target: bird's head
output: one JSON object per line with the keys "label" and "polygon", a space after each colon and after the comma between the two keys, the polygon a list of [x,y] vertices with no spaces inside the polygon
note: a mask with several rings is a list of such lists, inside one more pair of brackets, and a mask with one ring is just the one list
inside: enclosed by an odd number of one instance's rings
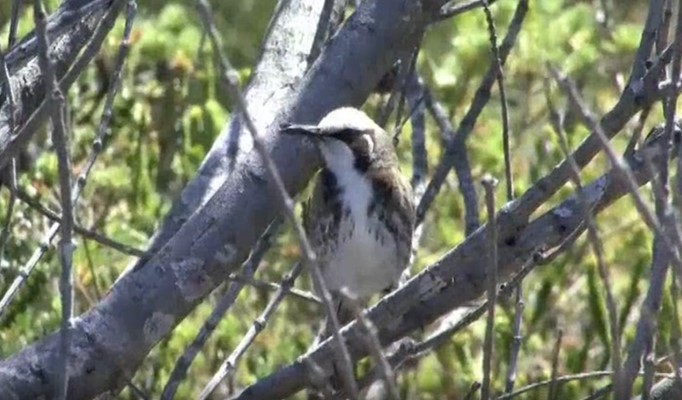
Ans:
{"label": "bird's head", "polygon": [[335,170],[341,170],[353,167],[364,173],[370,166],[392,166],[398,162],[389,135],[368,116],[364,112],[352,107],[342,107],[329,112],[317,125],[284,125],[280,131],[287,134],[302,135],[310,138],[319,148],[328,168]]}

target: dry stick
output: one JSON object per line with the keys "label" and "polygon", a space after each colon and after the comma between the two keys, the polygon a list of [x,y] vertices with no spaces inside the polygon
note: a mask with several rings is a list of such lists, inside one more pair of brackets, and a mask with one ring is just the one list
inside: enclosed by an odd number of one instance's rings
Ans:
{"label": "dry stick", "polygon": [[558,329],[557,336],[555,344],[552,355],[551,381],[548,396],[548,400],[556,400],[558,397],[559,389],[559,385],[557,381],[558,373],[558,369],[559,357],[563,335],[563,329]]}
{"label": "dry stick", "polygon": [[17,186],[16,171],[16,160],[14,157],[10,162],[10,163],[5,172],[7,179],[6,183],[10,190],[10,195],[4,221],[4,225],[0,234],[0,264],[4,258],[4,253],[10,234],[11,229],[13,212],[16,201],[16,197],[15,190]]}
{"label": "dry stick", "polygon": [[[672,137],[674,119],[677,108],[679,92],[679,83],[682,66],[682,0],[677,2],[677,16],[675,34],[675,39],[676,44],[673,50],[673,58],[671,72],[671,77],[674,87],[669,96],[666,112],[666,134]],[[682,383],[682,379],[680,375],[680,367],[682,367],[682,355],[680,349],[680,326],[678,309],[677,305],[679,280],[682,279],[682,269],[678,268],[672,270],[671,294],[673,301],[673,314],[671,344],[675,354],[674,368],[675,378],[678,383]],[[678,158],[677,163],[677,169],[676,182],[673,198],[673,202],[678,210],[682,202],[682,162]],[[672,224],[674,236],[679,238],[680,232],[679,219],[673,217],[670,223]],[[682,151],[678,150],[678,157],[682,155]],[[682,252],[682,247],[677,249]],[[673,1],[669,0],[669,4]]]}
{"label": "dry stick", "polygon": [[22,4],[22,0],[14,0],[12,4],[11,13],[10,24],[10,28],[8,34],[8,48],[11,48],[15,44],[18,24],[19,16],[19,11]]}
{"label": "dry stick", "polygon": [[[146,257],[150,254],[144,251],[129,245],[120,242],[110,238],[90,229],[85,228],[78,224],[74,223],[73,228],[75,233],[79,234],[86,238],[97,242],[104,246],[114,249],[124,254],[139,257]],[[31,197],[26,191],[20,188],[16,188],[13,192],[17,198],[42,215],[57,224],[61,224],[62,218],[55,212],[40,203],[40,201]]]}
{"label": "dry stick", "polygon": [[[640,358],[645,349],[652,339],[656,329],[656,319],[661,306],[661,298],[670,261],[669,249],[664,245],[661,233],[656,233],[653,245],[653,254],[651,264],[651,276],[649,280],[649,287],[640,310],[640,318],[637,324],[635,339],[629,347],[628,355],[623,365],[622,377],[616,390],[616,398],[630,398],[634,380],[640,367]],[[661,200],[657,200],[657,212],[663,213],[666,208],[670,210]]]}
{"label": "dry stick", "polygon": [[439,128],[443,141],[443,147],[452,149],[453,155],[453,164],[459,184],[459,188],[463,198],[465,213],[465,233],[467,237],[474,232],[479,226],[480,222],[478,206],[478,198],[473,180],[467,153],[464,142],[459,140],[455,140],[455,131],[441,103],[433,97],[429,90],[425,88],[425,101],[426,105]]}
{"label": "dry stick", "polygon": [[621,344],[617,305],[614,297],[610,278],[604,255],[604,247],[599,232],[598,228],[583,193],[579,167],[576,162],[571,153],[561,119],[554,107],[548,92],[548,85],[545,85],[546,89],[546,100],[550,113],[550,119],[555,130],[559,138],[560,147],[563,154],[568,163],[570,170],[570,178],[578,194],[578,198],[586,223],[589,241],[596,259],[600,278],[604,287],[606,298],[606,304],[609,315],[609,324],[611,339],[611,344],[612,368],[615,373],[616,384],[620,377],[621,359],[620,354]]}
{"label": "dry stick", "polygon": [[483,351],[483,377],[481,391],[481,400],[488,400],[490,397],[491,371],[494,347],[494,327],[495,311],[497,296],[497,282],[498,278],[497,263],[497,227],[495,207],[495,195],[494,191],[497,184],[497,179],[487,175],[482,178],[481,183],[484,188],[487,212],[489,217],[488,228],[489,253],[487,263],[487,316],[486,327]]}
{"label": "dry stick", "polygon": [[[185,351],[177,360],[160,398],[163,400],[172,400],[180,384],[185,377],[192,363],[229,309],[236,300],[244,285],[241,281],[230,284],[228,289],[221,297],[213,310],[190,345],[186,347]],[[273,221],[261,236],[255,245],[250,256],[243,266],[244,275],[248,278],[252,278],[266,253],[279,232],[282,224],[281,218]]]}
{"label": "dry stick", "polygon": [[[93,37],[80,57],[60,82],[60,88],[65,88],[69,87],[97,53],[108,33],[115,21],[118,9],[114,3],[105,15],[94,33]],[[53,224],[44,235],[38,248],[34,252],[27,263],[21,268],[18,275],[0,300],[0,316],[18,292],[39,261],[46,252],[59,229],[60,224]],[[33,114],[19,130],[15,135],[23,135],[27,132],[36,130],[43,119],[44,114],[48,111],[46,107],[41,107]],[[98,137],[93,143],[94,152],[91,157],[92,164],[102,149],[102,140],[106,131],[100,123],[100,131],[102,138]],[[119,49],[119,57],[128,44],[129,31],[128,20],[132,23],[130,6],[126,24],[125,33]],[[77,201],[82,187],[81,182],[86,183],[87,174],[80,176],[72,188],[74,200]],[[112,81],[111,91],[116,89],[116,85]],[[111,104],[107,106],[111,110]],[[105,114],[107,109],[105,104]]]}
{"label": "dry stick", "polygon": [[450,18],[456,16],[465,12],[471,10],[493,4],[496,0],[472,0],[465,3],[458,2],[454,2],[454,4],[449,4],[442,7],[437,17],[439,21]]}
{"label": "dry stick", "polygon": [[[496,79],[497,71],[496,64],[492,62],[475,94],[471,106],[462,120],[457,130],[434,172],[433,176],[417,208],[417,223],[421,223],[425,215],[425,211],[433,201],[455,161],[461,154],[454,153],[455,142],[460,141],[462,148],[473,128],[478,117],[490,98],[490,90]],[[505,37],[499,51],[501,64],[503,65],[516,39],[528,9],[528,0],[520,0]]]}
{"label": "dry stick", "polygon": [[656,365],[655,360],[655,337],[651,337],[646,344],[644,352],[644,362],[643,360],[644,368],[643,380],[642,389],[642,400],[648,400],[650,395],[651,388],[653,387],[655,369]]}
{"label": "dry stick", "polygon": [[247,108],[245,100],[238,86],[238,74],[232,67],[223,51],[212,17],[210,6],[206,0],[198,0],[197,4],[202,21],[211,41],[218,65],[221,67],[220,80],[235,100],[242,114],[253,140],[255,148],[265,165],[270,181],[274,185],[281,204],[287,217],[293,224],[301,246],[305,264],[311,273],[313,282],[324,303],[327,315],[332,323],[333,335],[336,345],[337,357],[341,364],[341,376],[352,399],[358,398],[358,388],[353,376],[353,366],[349,352],[341,335],[339,323],[332,301],[331,296],[317,264],[316,257],[302,226],[295,216],[293,201],[288,194],[275,164],[270,156],[263,140],[255,126]]}
{"label": "dry stick", "polygon": [[[215,385],[226,378],[230,378],[236,370],[237,363],[259,334],[265,327],[270,318],[276,310],[286,294],[290,292],[296,280],[302,271],[303,267],[302,263],[296,263],[292,268],[290,272],[286,274],[282,280],[276,293],[262,312],[236,347],[225,362],[221,366],[219,370],[215,373],[210,382],[216,382]],[[211,385],[213,384],[209,383],[200,396],[200,399]]]}
{"label": "dry stick", "polygon": [[[227,277],[227,280],[245,283],[255,288],[264,289],[277,292],[281,289],[281,284],[246,277],[241,274],[233,274]],[[321,305],[322,303],[319,297],[310,292],[294,288],[290,288],[286,290],[286,294],[317,305]]]}
{"label": "dry stick", "polygon": [[73,242],[72,238],[73,230],[73,208],[71,188],[71,164],[66,135],[67,130],[65,122],[65,99],[58,85],[52,59],[49,54],[49,44],[46,32],[46,18],[41,0],[34,0],[33,4],[34,20],[38,45],[38,57],[40,69],[44,76],[46,98],[50,98],[45,107],[49,109],[52,128],[52,139],[58,159],[58,169],[62,215],[59,250],[59,258],[61,266],[60,287],[62,320],[60,327],[60,341],[56,385],[53,394],[55,399],[67,399],[68,381],[68,367],[71,342],[71,331],[73,327],[73,277],[72,270]]}
{"label": "dry stick", "polygon": [[[555,380],[550,379],[528,385],[518,389],[511,393],[502,395],[496,398],[496,400],[508,400],[530,391],[544,387],[549,385],[553,382],[558,383],[562,383],[579,380],[584,380],[595,379],[613,376],[613,371],[593,371],[591,372],[579,373],[557,377]],[[657,374],[657,376],[669,376],[666,374]]]}
{"label": "dry stick", "polygon": [[352,294],[348,289],[342,288],[341,294],[349,303],[360,326],[366,335],[365,338],[368,352],[372,357],[384,382],[387,393],[387,398],[393,400],[400,400],[399,392],[395,382],[395,374],[390,364],[383,353],[381,344],[379,340],[377,330],[373,323],[367,317],[364,310],[360,307],[357,297]]}
{"label": "dry stick", "polygon": [[[483,8],[489,32],[491,50],[494,63],[497,69],[497,81],[500,94],[501,109],[503,129],[502,135],[506,186],[506,194],[507,202],[512,202],[514,199],[514,187],[511,160],[509,119],[507,102],[504,84],[504,75],[498,47],[496,30],[492,14],[487,1],[483,0]],[[510,392],[513,388],[516,376],[517,362],[522,340],[521,327],[524,306],[523,299],[523,284],[520,282],[516,289],[515,304],[515,312],[513,330],[513,339],[507,375],[505,381],[505,392]]]}

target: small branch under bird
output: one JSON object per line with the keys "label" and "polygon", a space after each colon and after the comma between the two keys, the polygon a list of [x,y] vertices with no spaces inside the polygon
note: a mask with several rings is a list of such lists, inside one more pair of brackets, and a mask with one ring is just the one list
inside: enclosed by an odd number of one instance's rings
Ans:
{"label": "small branch under bird", "polygon": [[[340,322],[344,324],[355,318],[351,307],[344,304],[340,290],[344,287],[360,299],[366,299],[373,294],[394,288],[409,263],[415,220],[415,208],[411,186],[399,170],[398,159],[390,136],[362,111],[349,107],[334,109],[316,125],[286,125],[282,127],[282,133],[306,136],[319,148],[324,161],[324,167],[317,176],[313,196],[303,208],[303,224],[318,258],[321,271],[335,304]],[[323,337],[331,334],[328,322]]]}

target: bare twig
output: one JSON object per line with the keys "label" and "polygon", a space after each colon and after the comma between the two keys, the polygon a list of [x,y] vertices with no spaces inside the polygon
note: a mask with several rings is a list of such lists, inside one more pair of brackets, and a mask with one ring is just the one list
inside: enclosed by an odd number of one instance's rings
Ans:
{"label": "bare twig", "polygon": [[45,92],[48,99],[47,104],[51,120],[52,130],[52,139],[57,155],[62,219],[59,248],[59,257],[61,266],[60,287],[62,320],[60,330],[60,355],[58,363],[58,377],[54,391],[54,399],[66,400],[69,378],[68,369],[70,350],[71,331],[73,327],[73,279],[72,270],[73,242],[72,238],[73,230],[73,203],[71,185],[71,164],[66,135],[67,129],[65,122],[65,102],[63,94],[59,88],[53,64],[49,54],[49,44],[46,31],[46,19],[41,0],[34,0],[34,20],[39,50],[38,57],[41,70],[45,77]]}
{"label": "bare twig", "polygon": [[[473,128],[477,119],[490,97],[490,89],[496,80],[498,69],[495,63],[491,63],[475,95],[471,105],[465,116],[462,120],[452,141],[446,150],[434,172],[432,180],[428,184],[424,195],[417,208],[417,223],[421,222],[425,215],[425,211],[436,196],[454,163],[455,159],[461,155],[454,152],[453,148],[458,140],[461,144],[462,148]],[[499,50],[500,61],[503,66],[514,44],[528,9],[528,0],[520,0],[518,4],[506,35]]]}
{"label": "bare twig", "polygon": [[5,172],[7,184],[10,190],[10,195],[5,215],[4,222],[0,236],[0,264],[4,258],[5,249],[10,235],[12,223],[12,219],[16,198],[15,190],[17,186],[16,173],[16,159],[12,159]]}
{"label": "bare twig", "polygon": [[483,376],[481,390],[481,399],[486,400],[490,399],[491,371],[494,348],[494,334],[495,312],[497,297],[497,282],[498,278],[497,265],[498,261],[497,256],[497,226],[495,208],[495,195],[494,191],[497,184],[497,180],[490,176],[485,176],[481,182],[485,191],[486,206],[489,218],[488,225],[488,240],[487,281],[487,311],[486,330],[483,351]]}
{"label": "bare twig", "polygon": [[[617,308],[615,298],[613,294],[610,278],[604,255],[603,243],[600,237],[599,232],[593,217],[592,212],[587,205],[587,201],[583,196],[579,195],[579,199],[586,223],[590,243],[596,259],[599,273],[606,295],[606,304],[609,316],[609,324],[611,339],[611,352],[612,368],[615,373],[615,378],[619,380],[620,374],[621,363],[620,352],[620,333]],[[581,181],[579,168],[568,146],[568,141],[566,137],[560,115],[556,112],[548,92],[546,90],[546,99],[550,113],[550,119],[559,138],[560,147],[569,165],[571,174],[571,180],[576,189],[577,194],[583,193],[583,186]]]}
{"label": "bare twig", "polygon": [[292,200],[286,190],[276,166],[269,154],[264,142],[256,128],[247,108],[245,99],[238,86],[237,73],[232,67],[223,51],[212,17],[210,6],[206,0],[198,0],[197,4],[202,21],[212,43],[217,62],[221,69],[220,81],[232,95],[243,114],[244,120],[253,140],[255,148],[264,163],[271,182],[276,190],[281,205],[287,217],[293,224],[300,243],[305,264],[311,273],[314,284],[324,303],[327,315],[332,325],[338,360],[341,364],[342,378],[350,396],[354,399],[358,397],[357,385],[353,376],[353,367],[350,355],[340,334],[339,322],[330,295],[316,261],[316,257],[302,226],[296,218]]}
{"label": "bare twig", "polygon": [[[506,196],[507,202],[513,201],[514,197],[514,187],[511,160],[510,140],[508,107],[507,102],[504,83],[504,76],[502,64],[497,43],[497,35],[493,17],[489,7],[488,2],[483,0],[483,8],[489,32],[491,51],[494,63],[497,69],[497,81],[500,95],[501,111],[503,130],[502,134],[504,161],[505,170]],[[523,284],[520,282],[516,289],[515,304],[515,312],[513,330],[513,340],[511,349],[507,375],[505,381],[505,391],[510,393],[515,382],[517,363],[522,340],[521,327],[524,306],[523,303]]]}
{"label": "bare twig", "polygon": [[206,392],[213,391],[215,386],[224,379],[233,375],[236,370],[236,366],[243,355],[253,342],[257,336],[265,327],[270,318],[274,313],[285,296],[292,288],[295,281],[302,271],[302,263],[296,263],[293,267],[290,272],[285,275],[277,291],[263,311],[259,316],[227,359],[216,372],[199,397],[203,398]]}
{"label": "bare twig", "polygon": [[444,147],[451,149],[453,156],[453,164],[459,183],[459,188],[463,198],[465,213],[465,233],[467,236],[471,234],[479,227],[480,223],[478,204],[478,198],[473,180],[467,153],[464,142],[460,140],[455,140],[455,131],[441,103],[433,97],[429,90],[425,88],[425,103],[441,132]]}
{"label": "bare twig", "polygon": [[[233,282],[229,287],[225,294],[218,301],[210,315],[205,321],[199,332],[189,346],[187,346],[182,356],[178,358],[160,398],[163,400],[169,400],[173,398],[179,385],[185,377],[192,363],[214,331],[225,314],[236,300],[244,285],[242,282]],[[264,256],[269,249],[281,226],[282,220],[276,220],[271,224],[261,236],[255,246],[249,258],[245,263],[243,268],[245,277],[248,279],[253,277]]]}
{"label": "bare twig", "polygon": [[392,368],[390,364],[383,353],[380,341],[377,335],[377,330],[370,320],[366,316],[359,304],[357,298],[349,291],[343,288],[342,294],[349,303],[360,325],[366,334],[366,341],[369,354],[371,355],[380,373],[387,391],[388,398],[392,400],[400,400],[400,396],[395,381],[395,376]]}
{"label": "bare twig", "polygon": [[489,5],[493,4],[497,0],[471,0],[467,2],[455,1],[442,7],[438,15],[438,19],[442,20],[450,18],[480,7],[484,7],[486,3]]}
{"label": "bare twig", "polygon": [[[255,288],[265,289],[276,292],[280,290],[281,284],[246,277],[242,274],[233,274],[227,277],[227,280],[245,283]],[[293,287],[286,290],[286,294],[317,305],[322,305],[320,298],[311,292],[298,289]]]}
{"label": "bare twig", "polygon": [[[496,400],[508,400],[530,391],[550,385],[554,382],[560,384],[572,381],[598,379],[606,377],[613,377],[613,371],[594,371],[568,375],[558,377],[554,380],[550,379],[534,383],[518,389],[511,393],[499,396]],[[664,374],[659,374],[659,376],[668,376]]]}
{"label": "bare twig", "polygon": [[551,375],[550,382],[551,380],[548,396],[548,400],[554,400],[558,399],[559,389],[559,385],[557,381],[558,373],[558,369],[559,357],[563,335],[563,329],[558,329],[557,336],[555,344],[552,355],[552,364]]}
{"label": "bare twig", "polygon": [[14,0],[12,3],[10,23],[10,26],[8,34],[8,48],[11,48],[15,44],[19,17],[19,11],[22,5],[23,0]]}
{"label": "bare twig", "polygon": [[[105,236],[97,232],[86,228],[76,223],[73,226],[74,232],[88,239],[95,241],[102,245],[113,249],[125,254],[142,258],[150,256],[147,252],[126,244],[117,241],[111,238]],[[42,204],[38,200],[33,198],[23,189],[17,188],[14,192],[18,199],[39,213],[57,224],[61,224],[62,219],[59,215]]]}

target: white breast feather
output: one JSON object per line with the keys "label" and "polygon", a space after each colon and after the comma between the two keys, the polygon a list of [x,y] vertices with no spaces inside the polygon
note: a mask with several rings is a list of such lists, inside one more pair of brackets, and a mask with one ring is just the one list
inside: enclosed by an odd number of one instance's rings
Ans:
{"label": "white breast feather", "polygon": [[374,232],[381,226],[375,219],[368,220],[367,210],[372,199],[372,186],[353,166],[353,157],[350,149],[340,142],[331,141],[321,148],[328,167],[334,174],[342,191],[343,200],[342,204],[349,205],[355,224],[354,228],[348,219],[342,218],[339,230],[339,239],[343,240],[352,228],[353,234],[342,241],[333,256],[327,260],[327,265],[322,265],[323,273],[329,290],[337,290],[344,286],[359,296],[365,297],[378,292],[397,282],[401,272],[395,267],[398,261],[395,243],[391,240],[386,240],[384,244],[379,243]]}

